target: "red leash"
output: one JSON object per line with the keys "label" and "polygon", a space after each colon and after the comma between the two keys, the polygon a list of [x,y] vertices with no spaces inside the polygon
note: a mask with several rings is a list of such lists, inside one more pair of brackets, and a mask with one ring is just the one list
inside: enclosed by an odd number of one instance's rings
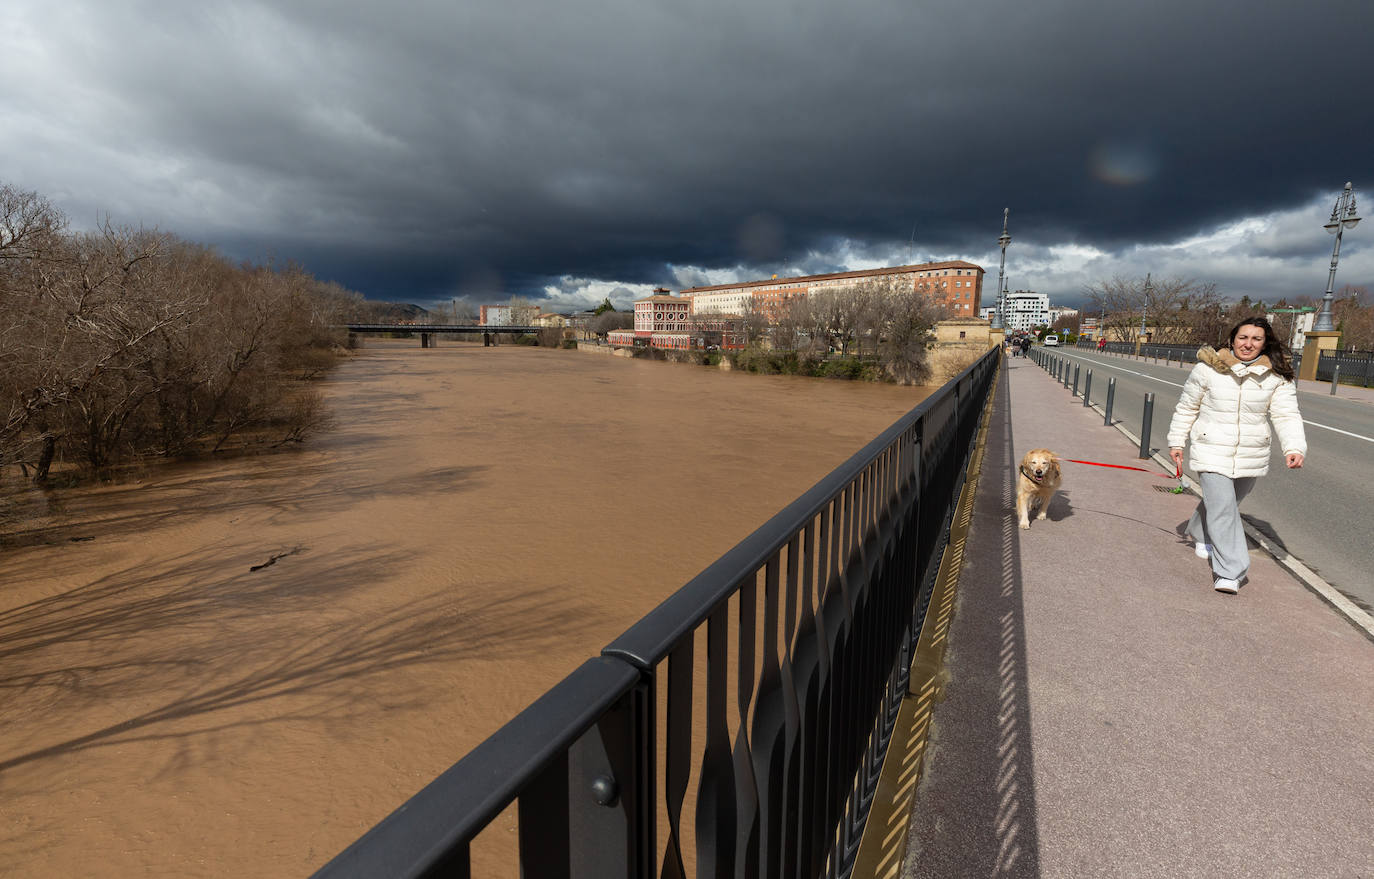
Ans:
{"label": "red leash", "polygon": [[[1153,473],[1151,469],[1131,466],[1081,460],[1060,458],[1059,460],[1095,466],[1122,469],[1133,470],[1142,472]],[[1177,472],[1171,477],[1167,473],[1154,475],[1166,478],[1180,478],[1182,477],[1181,468],[1176,466]]]}

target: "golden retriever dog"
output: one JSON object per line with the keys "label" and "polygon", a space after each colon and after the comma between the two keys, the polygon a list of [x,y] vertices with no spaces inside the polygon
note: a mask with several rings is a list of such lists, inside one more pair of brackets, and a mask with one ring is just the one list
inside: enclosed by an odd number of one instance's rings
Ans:
{"label": "golden retriever dog", "polygon": [[1022,458],[1018,469],[1016,505],[1020,529],[1030,529],[1029,514],[1032,507],[1039,506],[1037,520],[1044,520],[1052,497],[1061,484],[1059,461],[1053,452],[1040,447],[1027,452]]}

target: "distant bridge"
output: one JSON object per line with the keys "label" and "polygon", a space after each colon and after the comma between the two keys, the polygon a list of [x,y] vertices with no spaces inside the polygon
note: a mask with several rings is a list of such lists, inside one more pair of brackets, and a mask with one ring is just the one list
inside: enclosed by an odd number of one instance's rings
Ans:
{"label": "distant bridge", "polygon": [[489,336],[499,334],[528,334],[537,333],[547,327],[531,326],[505,326],[438,324],[395,324],[350,323],[342,325],[351,333],[404,333],[419,334],[422,348],[432,347],[434,341],[433,336],[437,334],[448,334],[483,335],[485,344],[492,344]]}

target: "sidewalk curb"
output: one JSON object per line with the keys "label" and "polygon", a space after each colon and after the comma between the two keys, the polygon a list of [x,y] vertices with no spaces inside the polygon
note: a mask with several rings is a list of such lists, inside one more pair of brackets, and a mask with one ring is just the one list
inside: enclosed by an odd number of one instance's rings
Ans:
{"label": "sidewalk curb", "polygon": [[[1242,517],[1245,534],[1309,590],[1343,616],[1374,642],[1374,618],[1328,583],[1285,549],[1278,546]],[[1121,422],[1114,419],[1111,426],[1130,440],[1138,450],[1141,440]],[[1151,458],[1166,470],[1174,469],[1174,462],[1160,453],[1152,450]],[[1191,479],[1185,474],[1181,481],[1188,492],[1201,498]],[[1105,408],[1090,401],[1088,407],[1105,417]],[[1070,400],[1077,401],[1081,398],[1074,394]],[[1044,372],[1044,366],[1036,364]]]}

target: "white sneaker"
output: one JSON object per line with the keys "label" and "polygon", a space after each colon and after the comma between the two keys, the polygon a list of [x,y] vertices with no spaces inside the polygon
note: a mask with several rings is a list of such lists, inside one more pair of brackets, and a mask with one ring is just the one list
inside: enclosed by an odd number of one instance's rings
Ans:
{"label": "white sneaker", "polygon": [[1214,583],[1214,590],[1218,592],[1229,594],[1237,594],[1240,585],[1239,580],[1223,578],[1217,578]]}
{"label": "white sneaker", "polygon": [[1204,543],[1195,544],[1195,554],[1197,557],[1205,560],[1210,559],[1211,555],[1211,546]]}

